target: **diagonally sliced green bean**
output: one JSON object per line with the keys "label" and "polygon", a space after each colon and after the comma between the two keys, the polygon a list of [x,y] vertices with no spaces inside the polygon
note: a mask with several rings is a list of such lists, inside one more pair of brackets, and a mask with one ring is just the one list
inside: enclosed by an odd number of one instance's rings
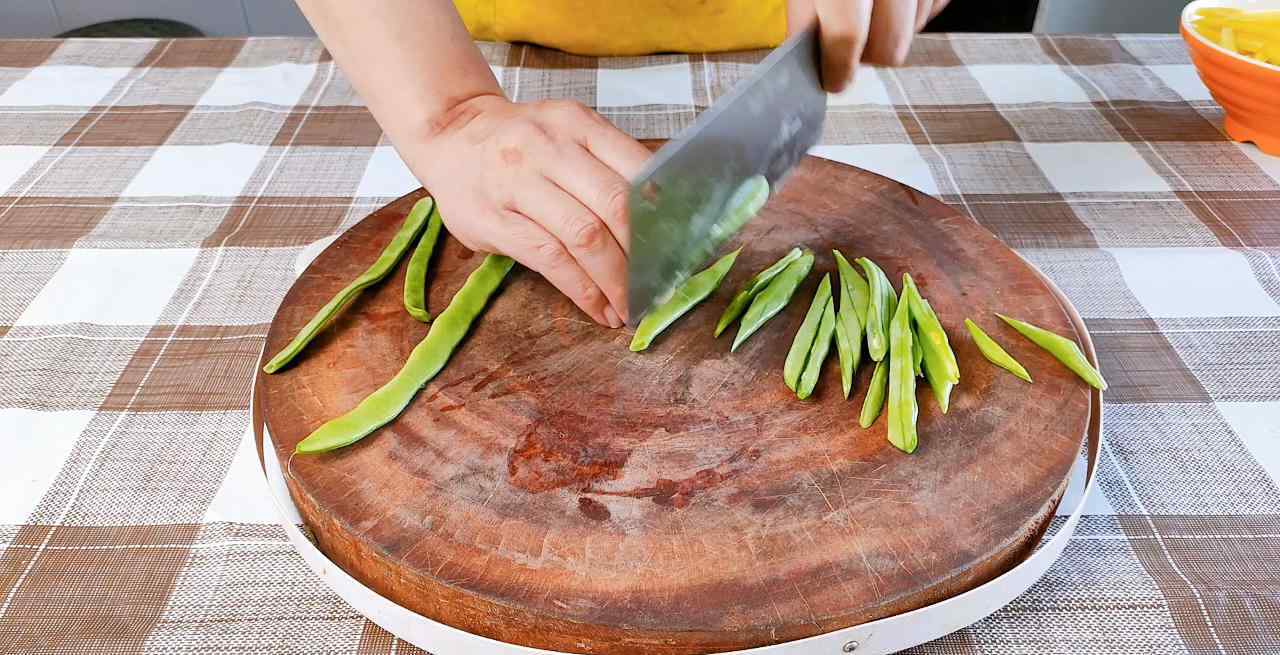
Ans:
{"label": "diagonally sliced green bean", "polygon": [[916,426],[918,407],[916,400],[916,380],[912,364],[912,350],[913,332],[911,328],[910,302],[903,302],[898,305],[890,326],[888,401],[888,439],[894,446],[907,453],[911,453],[916,449],[918,442]]}
{"label": "diagonally sliced green bean", "polygon": [[876,362],[860,414],[859,423],[862,428],[869,428],[879,416],[885,403],[889,368],[886,361]]}
{"label": "diagonally sliced green bean", "polygon": [[870,288],[868,284],[838,249],[831,252],[837,263],[837,268],[841,282],[848,290],[853,301],[852,309],[856,312],[860,326],[866,323],[867,308],[870,296]]}
{"label": "diagonally sliced green bean", "polygon": [[926,364],[934,369],[935,373],[953,384],[960,381],[960,372],[957,359],[949,343],[949,338],[936,314],[920,293],[910,274],[903,274],[903,298],[910,306],[912,318],[921,341],[920,345],[926,360]]}
{"label": "diagonally sliced green bean", "polygon": [[851,296],[848,285],[841,283],[841,302],[837,311],[835,332],[838,356],[840,364],[842,389],[845,399],[849,398],[852,386],[853,377],[861,361],[862,351],[862,328],[860,319],[854,308],[857,300]]}
{"label": "diagonally sliced green bean", "polygon": [[762,175],[754,175],[741,183],[734,191],[726,204],[725,214],[722,220],[716,223],[713,228],[721,233],[712,236],[718,238],[720,234],[731,235],[736,232],[755,216],[767,201],[770,193],[770,186],[766,177]]}
{"label": "diagonally sliced green bean", "polygon": [[[924,377],[929,384],[942,413],[946,414],[949,410],[949,398],[957,382],[950,379],[945,371],[947,367],[939,358],[938,351],[926,348],[922,348],[924,354],[923,369]],[[936,316],[928,300],[921,299],[919,303],[925,313],[931,316]],[[949,342],[946,349],[950,351]],[[914,320],[915,314],[913,309],[912,314]],[[915,327],[919,328],[918,322]]]}
{"label": "diagonally sliced green bean", "polygon": [[403,293],[405,310],[414,318],[425,323],[431,322],[431,315],[426,306],[426,277],[428,266],[443,225],[438,206],[433,203],[429,214],[426,228],[419,240],[411,256],[407,267]]}
{"label": "diagonally sliced green bean", "polygon": [[812,269],[815,257],[811,251],[806,250],[802,257],[792,262],[778,275],[753,299],[743,317],[731,348],[734,352],[742,343],[782,310],[790,301],[794,293]]}
{"label": "diagonally sliced green bean", "polygon": [[654,338],[679,318],[710,295],[715,290],[732,267],[742,248],[739,248],[721,258],[708,268],[690,277],[673,295],[669,300],[646,314],[638,326],[630,345],[630,350],[637,353],[648,348]]}
{"label": "diagonally sliced green bean", "polygon": [[996,313],[997,316],[1025,337],[1051,354],[1086,382],[1097,389],[1106,390],[1107,385],[1101,374],[1090,363],[1077,344],[1072,340],[1034,325]]}
{"label": "diagonally sliced green bean", "polygon": [[919,378],[924,376],[922,368],[923,358],[923,350],[920,345],[920,341],[918,337],[918,333],[913,333],[912,348],[912,359],[914,375]]}
{"label": "diagonally sliced green bean", "polygon": [[803,251],[800,247],[795,247],[782,258],[767,268],[755,274],[744,283],[721,315],[715,330],[714,336],[719,337],[728,326],[741,315],[753,298],[765,288],[772,279],[785,269],[788,265],[802,256]]}
{"label": "diagonally sliced green bean", "polygon": [[823,317],[823,312],[832,294],[829,274],[825,275],[819,285],[806,315],[794,339],[784,363],[784,381],[789,389],[796,391],[798,382],[805,368],[809,353],[813,346]]}
{"label": "diagonally sliced green bean", "polygon": [[488,255],[483,262],[470,276],[445,309],[432,324],[426,336],[413,350],[401,370],[388,382],[368,396],[349,412],[325,423],[298,444],[295,453],[304,454],[324,452],[352,444],[395,419],[413,399],[417,392],[441,371],[458,345],[513,266],[513,260],[506,256]]}
{"label": "diagonally sliced green bean", "polygon": [[391,272],[426,224],[428,215],[434,203],[428,198],[423,198],[414,206],[397,232],[374,263],[365,271],[328,301],[286,346],[263,367],[264,373],[274,373],[291,362],[333,318],[339,311],[357,297],[363,290],[382,279]]}
{"label": "diagonally sliced green bean", "polygon": [[891,283],[881,268],[865,256],[856,260],[865,272],[869,286],[869,295],[867,317],[864,327],[867,338],[868,352],[873,360],[882,361],[890,349],[888,335],[890,320],[896,309],[896,297]]}
{"label": "diagonally sliced green bean", "polygon": [[820,376],[825,361],[829,353],[834,334],[836,319],[833,299],[828,295],[822,315],[821,322],[811,349],[797,388],[797,397],[801,400],[807,399],[812,393]]}
{"label": "diagonally sliced green bean", "polygon": [[1033,382],[1032,378],[1022,365],[973,321],[966,317],[965,324],[979,350],[987,360],[995,365],[1008,371],[1017,377],[1029,383]]}

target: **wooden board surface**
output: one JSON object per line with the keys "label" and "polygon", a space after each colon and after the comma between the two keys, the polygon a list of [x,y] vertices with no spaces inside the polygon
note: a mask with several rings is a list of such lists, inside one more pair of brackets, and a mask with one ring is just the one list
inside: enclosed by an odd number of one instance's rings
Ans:
{"label": "wooden board surface", "polygon": [[[1034,270],[977,224],[927,195],[865,171],[810,157],[735,241],[746,246],[722,288],[640,355],[628,352],[629,331],[598,328],[535,273],[516,271],[448,365],[397,421],[351,448],[321,456],[290,456],[296,443],[326,420],[349,409],[392,376],[428,329],[402,309],[403,266],[350,307],[290,368],[259,380],[261,407],[295,501],[325,554],[362,582],[410,609],[450,625],[509,642],[577,653],[708,653],[791,640],[906,611],[954,595],[994,577],[1024,557],[1054,510],[1085,434],[1090,409],[1088,388],[1047,355],[999,324],[992,311],[1006,312],[1064,334],[1075,334],[1069,316]],[[926,389],[920,393],[920,448],[909,457],[886,443],[884,418],[865,431],[856,418],[871,366],[861,369],[852,401],[842,400],[834,353],[813,398],[800,402],[782,384],[782,361],[822,273],[834,273],[833,246],[850,256],[870,255],[896,281],[908,269],[942,318],[959,358],[963,378],[944,417]],[[418,196],[410,195],[369,216],[323,252],[289,291],[269,332],[266,355],[276,352],[325,301],[375,258]],[[734,353],[728,352],[732,334],[710,337],[720,312],[740,282],[796,245],[808,246],[821,256],[794,303]],[[429,309],[438,314],[480,259],[449,238],[431,266]],[[1037,382],[1030,386],[983,361],[961,324],[967,315],[978,321],[1029,369]]]}

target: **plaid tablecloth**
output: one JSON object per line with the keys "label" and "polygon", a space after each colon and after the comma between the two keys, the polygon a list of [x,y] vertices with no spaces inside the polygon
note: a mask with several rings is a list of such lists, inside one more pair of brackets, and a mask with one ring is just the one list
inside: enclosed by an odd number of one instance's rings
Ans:
{"label": "plaid tablecloth", "polygon": [[[410,648],[356,614],[306,569],[278,526],[247,435],[250,379],[272,313],[303,264],[345,227],[416,184],[340,72],[315,40],[254,39],[173,41],[0,41],[0,652],[220,652],[259,651],[383,653]],[[899,178],[968,212],[1053,277],[1088,321],[1110,384],[1099,492],[1066,555],[1035,588],[987,620],[917,650],[921,653],[1279,653],[1280,641],[1280,160],[1224,139],[1220,111],[1200,83],[1176,36],[922,36],[902,70],[866,70],[851,91],[833,99],[820,154]],[[669,137],[742,77],[763,54],[592,60],[521,46],[485,45],[485,52],[508,94],[521,101],[566,96],[588,103],[637,137]]]}

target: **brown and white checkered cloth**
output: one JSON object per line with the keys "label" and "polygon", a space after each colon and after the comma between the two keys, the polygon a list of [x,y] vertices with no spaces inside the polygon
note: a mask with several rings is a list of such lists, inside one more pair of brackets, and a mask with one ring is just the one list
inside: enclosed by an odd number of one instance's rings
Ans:
{"label": "brown and white checkered cloth", "polygon": [[[247,433],[250,380],[273,311],[302,266],[344,228],[416,184],[321,45],[309,39],[0,41],[0,652],[387,652],[409,648],[354,612],[307,571],[278,526]],[[922,36],[904,69],[863,71],[852,91],[833,98],[820,154],[901,179],[968,212],[1041,268],[1065,290],[1089,324],[1110,383],[1099,493],[1065,556],[1034,589],[980,624],[919,648],[919,653],[1280,653],[1280,161],[1223,137],[1220,112],[1190,66],[1181,40],[1170,36]],[[507,93],[520,101],[567,96],[591,105],[637,137],[670,137],[751,69],[762,53],[593,60],[522,46],[485,45],[486,54]]]}

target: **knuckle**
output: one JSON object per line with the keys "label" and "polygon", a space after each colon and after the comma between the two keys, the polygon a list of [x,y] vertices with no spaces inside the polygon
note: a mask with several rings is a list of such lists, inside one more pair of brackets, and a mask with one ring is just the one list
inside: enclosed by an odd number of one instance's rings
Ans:
{"label": "knuckle", "polygon": [[609,235],[605,225],[593,216],[578,217],[572,221],[569,236],[569,247],[574,250],[585,251],[595,250],[604,246]]}
{"label": "knuckle", "polygon": [[535,244],[532,249],[535,255],[536,260],[540,263],[539,269],[547,269],[564,265],[569,257],[560,244],[550,240],[542,240]]}
{"label": "knuckle", "polygon": [[629,205],[630,186],[624,183],[620,182],[605,190],[604,207],[607,214],[605,218],[615,220],[620,222],[626,219]]}

